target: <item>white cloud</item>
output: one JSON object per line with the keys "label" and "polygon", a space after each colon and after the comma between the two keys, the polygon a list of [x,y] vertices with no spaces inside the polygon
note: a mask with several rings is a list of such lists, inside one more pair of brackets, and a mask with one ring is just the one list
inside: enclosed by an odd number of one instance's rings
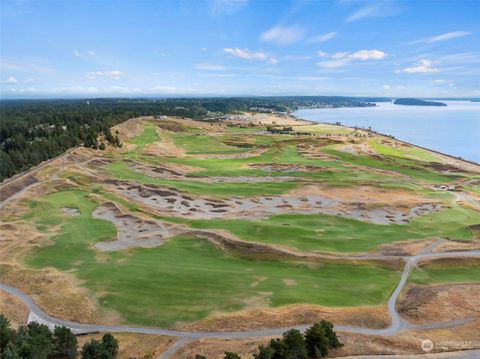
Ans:
{"label": "white cloud", "polygon": [[353,59],[358,59],[363,61],[370,60],[379,60],[383,59],[386,55],[384,52],[377,50],[361,50],[356,52],[351,55]]}
{"label": "white cloud", "polygon": [[414,64],[410,67],[405,68],[401,70],[396,70],[397,73],[401,71],[403,72],[412,74],[417,73],[428,73],[439,72],[439,69],[435,68],[432,61],[425,59],[423,59],[418,62]]}
{"label": "white cloud", "polygon": [[391,87],[388,85],[383,85],[383,88],[387,90],[389,90]]}
{"label": "white cloud", "polygon": [[309,43],[322,43],[332,39],[336,37],[337,33],[335,32],[331,32],[327,33],[311,37],[306,41]]}
{"label": "white cloud", "polygon": [[95,56],[95,52],[90,50],[91,51],[86,52],[89,54],[87,55],[94,56]]}
{"label": "white cloud", "polygon": [[356,61],[381,60],[387,55],[383,51],[375,50],[360,50],[352,53],[350,52],[338,52],[330,55],[322,51],[317,52],[317,55],[324,58],[330,58],[331,60],[322,61],[317,63],[318,66],[329,69],[341,67],[346,65],[351,62]]}
{"label": "white cloud", "polygon": [[27,84],[29,83],[33,83],[36,82],[36,79],[32,78],[28,78],[26,79],[22,82]]}
{"label": "white cloud", "polygon": [[227,69],[223,66],[219,65],[215,65],[204,63],[206,64],[199,64],[195,66],[197,70],[215,71],[223,71]]}
{"label": "white cloud", "polygon": [[453,31],[455,32],[450,32],[446,33],[436,36],[430,38],[424,39],[424,42],[432,43],[442,41],[458,38],[470,35],[471,33],[472,32],[464,31]]}
{"label": "white cloud", "polygon": [[341,59],[345,58],[350,54],[347,52],[338,52],[330,56],[333,59]]}
{"label": "white cloud", "polygon": [[75,49],[76,50],[72,50],[74,51],[72,52],[75,57],[79,57],[80,55],[79,51]]}
{"label": "white cloud", "polygon": [[107,72],[99,71],[87,72],[85,76],[86,79],[91,80],[95,80],[102,77],[107,78],[114,80],[119,80],[124,74],[123,72],[116,70],[112,71],[105,71]]}
{"label": "white cloud", "polygon": [[11,76],[7,78],[4,82],[4,83],[9,84],[14,84],[18,83],[18,81],[15,77]]}
{"label": "white cloud", "polygon": [[402,85],[398,85],[396,88],[400,90],[406,89],[406,87]]}
{"label": "white cloud", "polygon": [[225,48],[222,50],[228,54],[235,57],[249,60],[253,60],[266,61],[272,64],[275,64],[279,61],[275,58],[267,55],[266,53],[262,52],[254,52],[247,49],[233,48]]}
{"label": "white cloud", "polygon": [[376,17],[385,17],[390,16],[396,14],[400,12],[400,8],[391,1],[380,1],[382,2],[377,2],[364,7],[351,14],[346,20],[348,23],[360,20],[365,18]]}
{"label": "white cloud", "polygon": [[273,43],[280,45],[288,45],[296,42],[302,38],[304,34],[304,30],[299,27],[295,25],[291,26],[283,26],[277,25],[264,32],[260,36],[260,40]]}

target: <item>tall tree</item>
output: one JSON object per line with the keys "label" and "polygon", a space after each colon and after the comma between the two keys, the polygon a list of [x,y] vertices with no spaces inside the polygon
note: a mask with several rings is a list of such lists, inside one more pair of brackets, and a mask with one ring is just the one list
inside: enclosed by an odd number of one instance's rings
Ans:
{"label": "tall tree", "polygon": [[63,326],[56,326],[53,333],[54,337],[54,342],[55,346],[54,351],[55,356],[61,357],[67,359],[71,359],[76,358],[78,353],[77,348],[78,342],[77,344],[77,339],[70,329]]}

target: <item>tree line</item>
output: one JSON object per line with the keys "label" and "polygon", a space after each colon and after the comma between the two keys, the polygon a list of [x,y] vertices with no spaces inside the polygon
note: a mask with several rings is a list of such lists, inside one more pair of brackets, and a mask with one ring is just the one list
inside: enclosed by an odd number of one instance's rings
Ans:
{"label": "tree line", "polygon": [[[111,127],[133,117],[151,115],[161,115],[185,117],[199,120],[208,118],[212,116],[243,111],[270,112],[290,112],[303,107],[319,107],[323,106],[336,107],[354,107],[371,105],[359,99],[343,97],[300,96],[302,97],[258,97],[153,99],[149,98],[125,99],[47,100],[0,100],[0,181],[17,173],[27,170],[45,160],[50,159],[63,153],[68,149],[80,145],[101,149],[108,143],[119,146],[118,136],[109,132]],[[98,141],[99,135],[102,141]]]}
{"label": "tree line", "polygon": [[[267,346],[261,345],[253,355],[254,359],[316,359],[325,357],[331,349],[339,348],[343,346],[337,336],[332,323],[323,320],[316,323],[306,330],[303,334],[298,329],[292,329],[284,332],[281,338],[272,339]],[[225,352],[224,359],[242,359],[237,353],[231,352]],[[194,359],[207,359],[204,355],[197,354]]]}
{"label": "tree line", "polygon": [[31,322],[25,326],[20,326],[17,331],[11,328],[9,320],[2,314],[0,314],[0,359],[75,359],[80,355],[81,359],[113,359],[117,358],[118,350],[118,341],[112,334],[105,334],[101,340],[93,339],[83,345],[82,349],[78,352],[78,342],[76,337],[69,328],[61,326],[56,326],[53,332],[46,325],[35,322]]}

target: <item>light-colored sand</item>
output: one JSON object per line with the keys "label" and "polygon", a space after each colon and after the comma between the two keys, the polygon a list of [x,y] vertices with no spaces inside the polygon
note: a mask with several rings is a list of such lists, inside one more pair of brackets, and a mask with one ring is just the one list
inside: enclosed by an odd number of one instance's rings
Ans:
{"label": "light-colored sand", "polygon": [[92,217],[109,221],[113,223],[117,230],[117,239],[109,241],[97,242],[94,247],[102,251],[116,251],[136,247],[147,248],[156,247],[164,243],[165,239],[176,235],[182,232],[176,226],[159,221],[147,220],[124,213],[112,202],[107,202],[97,207],[92,213]]}
{"label": "light-colored sand", "polygon": [[400,224],[408,223],[411,218],[439,210],[442,206],[436,203],[427,203],[403,208],[386,205],[370,207],[360,203],[344,203],[319,195],[297,196],[273,196],[265,197],[261,196],[248,198],[240,197],[234,197],[223,199],[214,199],[187,195],[172,189],[165,189],[124,183],[116,185],[112,190],[129,199],[149,206],[156,209],[157,213],[167,214],[175,216],[201,219],[232,218],[260,218],[282,213],[314,214],[319,213],[342,216],[359,220],[380,224],[389,224],[393,223]]}

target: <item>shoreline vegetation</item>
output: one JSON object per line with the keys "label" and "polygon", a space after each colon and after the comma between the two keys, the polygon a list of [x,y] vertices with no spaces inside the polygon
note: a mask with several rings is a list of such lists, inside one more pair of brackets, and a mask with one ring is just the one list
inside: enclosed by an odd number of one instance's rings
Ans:
{"label": "shoreline vegetation", "polygon": [[[0,181],[4,180],[64,153],[70,149],[80,146],[102,149],[109,144],[120,146],[116,133],[110,133],[109,128],[134,117],[145,116],[173,116],[211,122],[226,120],[245,120],[245,113],[270,114],[285,118],[300,109],[340,108],[345,107],[374,107],[376,102],[391,102],[392,98],[380,97],[305,96],[214,98],[142,99],[89,99],[67,100],[0,100],[0,161],[2,165],[0,172]],[[440,103],[414,99],[399,99],[394,102],[406,100],[411,104],[411,100],[419,101],[425,106]],[[316,123],[315,121],[301,120],[305,122]]]}
{"label": "shoreline vegetation", "polygon": [[394,101],[393,104],[397,105],[410,106],[440,106],[444,107],[448,105],[444,103],[436,101],[428,101],[420,99],[412,98],[399,98]]}

